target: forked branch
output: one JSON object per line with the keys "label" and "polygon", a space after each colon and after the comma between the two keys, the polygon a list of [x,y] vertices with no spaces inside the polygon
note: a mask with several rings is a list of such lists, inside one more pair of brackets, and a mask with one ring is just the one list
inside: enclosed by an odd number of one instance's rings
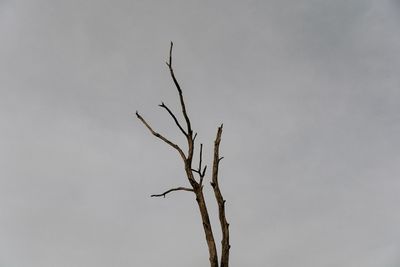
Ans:
{"label": "forked branch", "polygon": [[199,175],[199,186],[201,187],[204,179],[207,168],[207,165],[205,165],[203,169],[202,165],[202,161],[203,149],[203,144],[200,144],[199,158],[199,162],[198,169],[193,169],[191,170]]}

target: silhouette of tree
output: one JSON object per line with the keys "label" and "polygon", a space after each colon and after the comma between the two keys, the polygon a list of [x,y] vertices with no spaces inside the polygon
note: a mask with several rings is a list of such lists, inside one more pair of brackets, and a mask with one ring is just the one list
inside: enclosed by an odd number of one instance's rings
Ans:
{"label": "silhouette of tree", "polygon": [[193,156],[195,149],[195,141],[197,134],[193,132],[183,96],[182,90],[176,78],[172,64],[172,54],[173,44],[171,41],[169,53],[169,59],[166,63],[168,67],[171,77],[178,92],[180,101],[181,111],[185,121],[185,126],[183,127],[173,112],[162,102],[159,106],[167,111],[174,121],[176,125],[186,138],[188,147],[186,153],[175,143],[166,138],[161,134],[155,131],[145,119],[136,111],[137,117],[151,133],[151,134],[160,139],[177,151],[184,162],[184,168],[190,187],[174,187],[162,193],[150,195],[153,197],[164,197],[171,192],[180,191],[186,191],[194,193],[196,197],[196,201],[200,212],[201,218],[209,253],[209,261],[211,267],[229,267],[229,254],[230,250],[229,237],[229,224],[226,219],[225,208],[225,201],[222,195],[218,179],[219,163],[224,158],[219,156],[219,149],[223,127],[222,123],[218,128],[214,144],[214,148],[211,178],[211,184],[218,207],[219,220],[222,233],[220,266],[214,236],[205,199],[203,194],[204,180],[206,174],[207,166],[203,166],[202,158],[203,154],[203,144],[199,145],[199,161],[196,168],[193,167]]}

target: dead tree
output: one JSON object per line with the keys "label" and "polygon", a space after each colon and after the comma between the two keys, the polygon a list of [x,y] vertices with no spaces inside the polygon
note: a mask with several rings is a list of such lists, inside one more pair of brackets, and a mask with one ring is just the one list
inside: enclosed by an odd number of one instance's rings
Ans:
{"label": "dead tree", "polygon": [[223,127],[222,123],[218,128],[214,144],[214,152],[211,179],[210,183],[213,189],[218,208],[219,218],[222,234],[220,266],[213,232],[203,190],[203,184],[206,173],[207,166],[202,163],[203,149],[203,144],[199,145],[199,161],[197,166],[193,168],[193,155],[195,151],[195,141],[197,134],[193,132],[192,126],[188,114],[183,96],[182,90],[175,76],[172,64],[172,53],[173,43],[171,42],[169,54],[169,59],[166,63],[168,67],[171,77],[178,92],[180,101],[181,111],[185,121],[184,128],[171,109],[162,102],[159,106],[167,111],[172,118],[179,129],[185,137],[187,141],[187,151],[186,153],[176,144],[154,130],[146,120],[136,111],[137,117],[155,137],[159,138],[178,152],[184,163],[185,174],[191,187],[178,187],[172,188],[160,194],[154,194],[150,197],[164,197],[171,192],[180,191],[186,191],[194,193],[200,213],[206,241],[209,253],[209,261],[211,267],[229,267],[229,253],[230,249],[229,238],[229,224],[226,219],[225,210],[225,201],[222,195],[219,184],[218,177],[219,164],[222,159],[219,154],[219,148]]}

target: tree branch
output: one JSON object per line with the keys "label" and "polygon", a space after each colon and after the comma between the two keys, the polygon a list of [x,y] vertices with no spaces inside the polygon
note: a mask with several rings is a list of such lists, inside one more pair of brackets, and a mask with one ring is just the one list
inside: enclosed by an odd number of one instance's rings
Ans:
{"label": "tree branch", "polygon": [[200,174],[201,174],[202,164],[202,158],[203,144],[200,144],[199,159],[199,164],[198,169]]}
{"label": "tree branch", "polygon": [[199,182],[200,186],[202,186],[203,180],[204,179],[207,167],[207,166],[206,164],[201,174],[200,175],[200,181]]}
{"label": "tree branch", "polygon": [[191,124],[189,118],[187,114],[186,107],[184,102],[183,95],[181,88],[175,76],[172,66],[172,56],[173,42],[171,42],[170,47],[169,58],[169,62],[167,62],[167,66],[169,67],[170,73],[174,83],[178,91],[181,105],[183,115],[185,119],[187,126],[187,132],[190,137],[192,134]]}
{"label": "tree branch", "polygon": [[183,129],[178,120],[171,110],[164,104],[164,102],[162,102],[159,106],[167,110],[167,111],[171,116],[175,122],[178,127],[185,136],[187,136],[188,135],[184,129]]}
{"label": "tree branch", "polygon": [[150,196],[153,197],[161,197],[161,196],[165,198],[166,195],[171,192],[176,191],[187,191],[194,192],[194,190],[190,188],[182,187],[176,187],[178,188],[173,188],[168,190],[161,194],[154,194]]}
{"label": "tree branch", "polygon": [[222,158],[219,157],[219,147],[221,140],[222,131],[223,125],[221,125],[218,129],[216,137],[214,144],[214,154],[212,176],[212,182],[211,182],[218,205],[220,225],[221,225],[222,236],[222,240],[221,267],[228,267],[229,259],[229,252],[230,248],[229,239],[229,224],[226,219],[225,210],[225,205],[226,201],[224,200],[221,192],[219,186],[218,180],[218,176],[219,164]]}
{"label": "tree branch", "polygon": [[201,188],[203,181],[207,168],[207,165],[205,165],[203,169],[202,165],[202,161],[203,149],[203,144],[200,144],[199,158],[199,162],[198,169],[193,169],[191,170],[199,175],[199,183],[198,183]]}
{"label": "tree branch", "polygon": [[139,120],[146,126],[153,135],[162,140],[166,143],[171,146],[178,151],[183,160],[186,161],[186,157],[184,153],[180,147],[163,136],[157,132],[155,132],[152,128],[138,112],[136,110],[136,115]]}

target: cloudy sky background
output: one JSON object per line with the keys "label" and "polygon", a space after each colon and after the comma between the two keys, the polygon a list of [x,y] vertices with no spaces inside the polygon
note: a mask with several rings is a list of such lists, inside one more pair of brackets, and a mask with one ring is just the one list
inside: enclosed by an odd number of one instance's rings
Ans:
{"label": "cloudy sky background", "polygon": [[[139,110],[156,129],[183,145],[183,139],[167,114],[156,105],[163,101],[179,112],[177,96],[165,65],[170,41],[174,41],[174,66],[186,97],[189,114],[210,161],[212,143],[219,123],[224,122],[222,146],[221,185],[227,201],[227,215],[231,225],[231,265],[258,267],[394,267],[400,265],[400,178],[400,2],[396,0],[197,1],[79,0],[0,0],[0,267],[149,267],[153,266],[198,267],[208,266],[207,250],[194,198],[189,192],[179,192],[164,199],[151,199],[149,195],[176,186],[186,185],[181,162],[176,152],[151,136],[131,114]],[[209,190],[207,195],[211,212],[216,210]]]}

